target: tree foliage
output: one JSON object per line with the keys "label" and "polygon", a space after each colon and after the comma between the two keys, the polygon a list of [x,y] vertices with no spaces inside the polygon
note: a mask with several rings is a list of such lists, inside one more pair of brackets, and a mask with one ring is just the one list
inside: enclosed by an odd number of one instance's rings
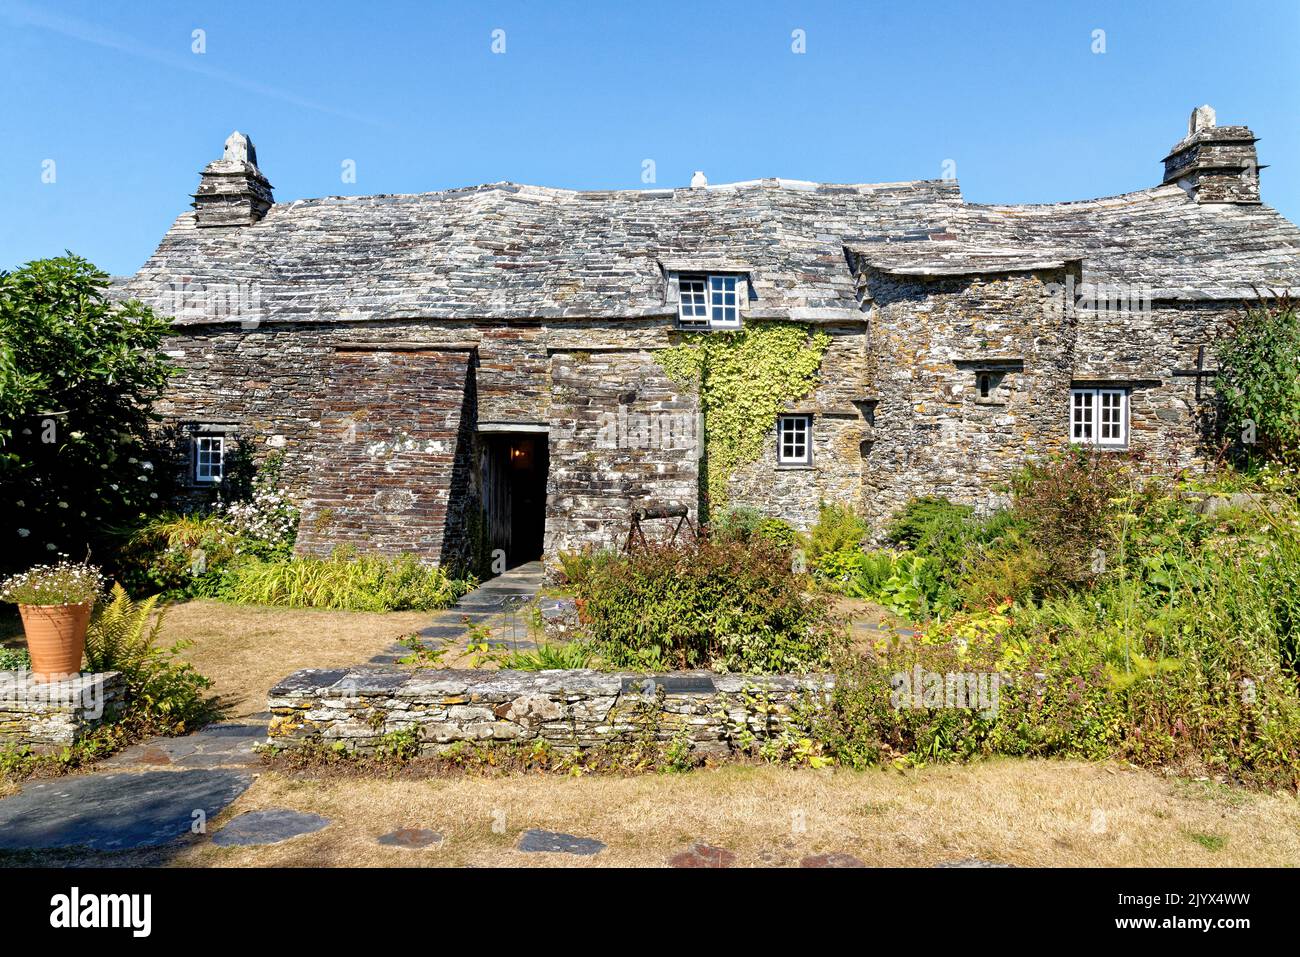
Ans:
{"label": "tree foliage", "polygon": [[1217,346],[1220,371],[1216,384],[1223,406],[1225,429],[1231,437],[1240,439],[1249,455],[1275,459],[1292,457],[1300,452],[1300,321],[1295,304],[1284,298],[1271,303],[1262,303],[1249,309],[1230,323],[1227,333]]}
{"label": "tree foliage", "polygon": [[0,273],[0,500],[6,504],[0,519],[0,563],[16,567],[58,552],[76,554],[95,549],[108,527],[136,518],[159,494],[167,470],[155,467],[150,439],[151,406],[175,370],[160,349],[170,325],[140,302],[113,303],[106,295],[110,277],[82,258],[71,255],[31,262],[12,272]]}

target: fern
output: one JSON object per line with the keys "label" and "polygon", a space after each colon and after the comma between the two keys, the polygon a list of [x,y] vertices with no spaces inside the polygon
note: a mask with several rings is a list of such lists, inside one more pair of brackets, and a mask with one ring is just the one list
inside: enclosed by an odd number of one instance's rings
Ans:
{"label": "fern", "polygon": [[191,665],[179,659],[179,654],[192,642],[178,642],[165,646],[159,642],[165,613],[157,595],[134,602],[119,584],[114,584],[108,601],[98,605],[87,632],[85,652],[89,670],[96,672],[116,671],[122,673],[126,682],[127,708],[130,714],[151,728],[163,732],[181,732],[211,716],[203,692],[212,682],[197,672]]}

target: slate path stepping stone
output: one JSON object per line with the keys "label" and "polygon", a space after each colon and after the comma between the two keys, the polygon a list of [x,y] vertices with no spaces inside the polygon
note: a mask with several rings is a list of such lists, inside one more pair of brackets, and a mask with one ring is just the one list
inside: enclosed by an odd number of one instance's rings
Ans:
{"label": "slate path stepping stone", "polygon": [[807,856],[800,861],[800,868],[862,868],[866,866],[861,860],[850,854],[837,852]]}
{"label": "slate path stepping stone", "polygon": [[441,844],[443,840],[442,835],[432,830],[416,828],[402,828],[379,837],[376,842],[382,845],[410,849],[420,849]]}
{"label": "slate path stepping stone", "polygon": [[320,830],[330,824],[329,820],[318,815],[281,808],[246,812],[236,817],[213,835],[212,842],[220,846],[245,846],[273,844]]}
{"label": "slate path stepping stone", "polygon": [[171,766],[185,768],[251,767],[260,763],[260,757],[253,748],[267,738],[267,722],[250,721],[245,723],[212,724],[194,733],[178,738],[160,737],[152,738],[126,749],[105,762],[105,767],[120,768]]}
{"label": "slate path stepping stone", "polygon": [[935,866],[939,868],[1010,868],[1015,866],[1006,863],[984,860],[976,858],[967,858],[954,861],[941,862]]}
{"label": "slate path stepping stone", "polygon": [[673,856],[669,861],[670,866],[676,868],[729,868],[735,861],[736,857],[734,853],[725,849],[698,842],[690,845],[688,849]]}
{"label": "slate path stepping stone", "polygon": [[91,774],[26,785],[20,793],[0,801],[0,850],[47,849],[80,847],[98,851],[117,851],[161,846],[190,835],[194,820],[215,817],[251,785],[251,776],[237,771],[196,769],[184,771],[155,771],[139,773]]}
{"label": "slate path stepping stone", "polygon": [[605,849],[607,845],[598,840],[543,830],[531,829],[523,834],[517,846],[518,850],[525,852],[540,852],[563,853],[578,855],[593,855]]}

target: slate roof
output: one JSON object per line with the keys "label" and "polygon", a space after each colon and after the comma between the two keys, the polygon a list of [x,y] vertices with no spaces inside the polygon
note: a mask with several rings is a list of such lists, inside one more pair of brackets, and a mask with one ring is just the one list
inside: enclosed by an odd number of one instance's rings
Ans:
{"label": "slate roof", "polygon": [[174,294],[224,286],[251,290],[261,320],[298,321],[427,318],[628,318],[669,314],[666,272],[690,268],[735,268],[750,271],[755,295],[749,315],[825,321],[862,316],[849,258],[859,255],[877,267],[920,276],[1021,269],[1082,258],[1085,282],[1147,284],[1156,298],[1250,298],[1254,287],[1300,290],[1300,230],[1267,205],[1197,204],[1176,184],[1090,201],[1043,205],[982,205],[965,203],[954,180],[865,185],[829,185],[772,179],[691,189],[632,191],[574,191],[503,183],[435,193],[298,200],[274,205],[261,222],[241,227],[197,228],[192,211],[180,215],[140,272],[114,287],[114,296],[143,298],[183,323],[230,320],[197,303],[204,297]]}

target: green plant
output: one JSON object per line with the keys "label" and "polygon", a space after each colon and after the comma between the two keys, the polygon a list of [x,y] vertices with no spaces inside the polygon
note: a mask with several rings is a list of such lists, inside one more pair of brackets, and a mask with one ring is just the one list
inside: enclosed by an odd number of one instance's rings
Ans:
{"label": "green plant", "polygon": [[26,649],[16,649],[0,648],[0,671],[13,670],[24,671],[30,669],[30,657]]}
{"label": "green plant", "polygon": [[596,657],[594,652],[581,642],[571,642],[563,644],[540,644],[532,651],[515,651],[505,655],[499,659],[499,666],[504,669],[529,671],[585,669],[592,667]]}
{"label": "green plant", "polygon": [[609,563],[586,579],[577,590],[582,627],[607,664],[616,668],[706,667],[728,671],[789,671],[815,667],[826,659],[831,644],[842,632],[822,594],[808,594],[809,576],[793,571],[789,553],[765,540],[701,540],[690,545],[653,547]]}
{"label": "green plant", "polygon": [[65,560],[53,565],[38,565],[10,577],[0,584],[0,601],[30,605],[47,605],[80,604],[93,601],[103,588],[104,580],[99,568],[87,563],[73,563]]}
{"label": "green plant", "polygon": [[656,357],[673,382],[697,387],[705,432],[705,491],[708,510],[721,510],[727,503],[727,483],[738,467],[758,459],[778,417],[787,404],[804,396],[815,384],[822,359],[831,341],[829,334],[801,323],[757,321],[734,333],[686,333],[680,345],[661,350]]}
{"label": "green plant", "polygon": [[1092,582],[1104,567],[1104,553],[1109,546],[1119,499],[1134,483],[1133,477],[1122,461],[1104,451],[1073,449],[1047,460],[1026,466],[1013,480],[1015,515],[1027,524],[1030,539],[1053,565],[1053,580],[1057,589]]}
{"label": "green plant", "polygon": [[404,656],[398,660],[398,664],[411,665],[422,668],[441,668],[442,658],[448,653],[449,647],[433,648],[423,642],[418,635],[412,635],[403,639],[400,643],[411,650],[411,654]]}
{"label": "green plant", "polygon": [[851,507],[837,503],[821,502],[819,506],[817,521],[809,531],[807,538],[807,556],[810,563],[816,568],[824,555],[853,549],[859,549],[868,532],[866,524]]}
{"label": "green plant", "polygon": [[394,557],[375,555],[358,555],[346,549],[337,549],[329,558],[295,557],[285,561],[268,562],[256,560],[233,563],[222,583],[218,598],[240,604],[270,605],[367,611],[430,610],[448,607],[472,588],[472,580],[451,579],[440,567],[427,564],[411,554]]}
{"label": "green plant", "polygon": [[0,519],[0,567],[19,568],[57,552],[80,554],[106,546],[103,532],[139,514],[168,490],[168,470],[154,468],[157,448],[149,428],[156,418],[151,408],[175,369],[161,348],[171,323],[137,301],[114,303],[107,295],[110,277],[79,257],[68,255],[31,262],[12,272],[0,272],[0,484],[0,500],[7,504]]}
{"label": "green plant", "polygon": [[85,655],[88,670],[92,672],[118,671],[125,677],[127,713],[135,724],[160,733],[179,733],[190,729],[211,716],[204,692],[212,683],[179,657],[188,644],[161,645],[159,640],[165,611],[156,595],[138,602],[132,600],[120,585],[113,585],[108,601],[96,607],[87,633]]}
{"label": "green plant", "polygon": [[1270,302],[1262,302],[1229,321],[1221,340],[1215,345],[1220,369],[1216,382],[1216,390],[1222,403],[1221,425],[1231,438],[1242,441],[1245,453],[1270,458],[1289,458],[1300,452],[1300,357],[1300,317],[1293,302],[1288,297]]}

